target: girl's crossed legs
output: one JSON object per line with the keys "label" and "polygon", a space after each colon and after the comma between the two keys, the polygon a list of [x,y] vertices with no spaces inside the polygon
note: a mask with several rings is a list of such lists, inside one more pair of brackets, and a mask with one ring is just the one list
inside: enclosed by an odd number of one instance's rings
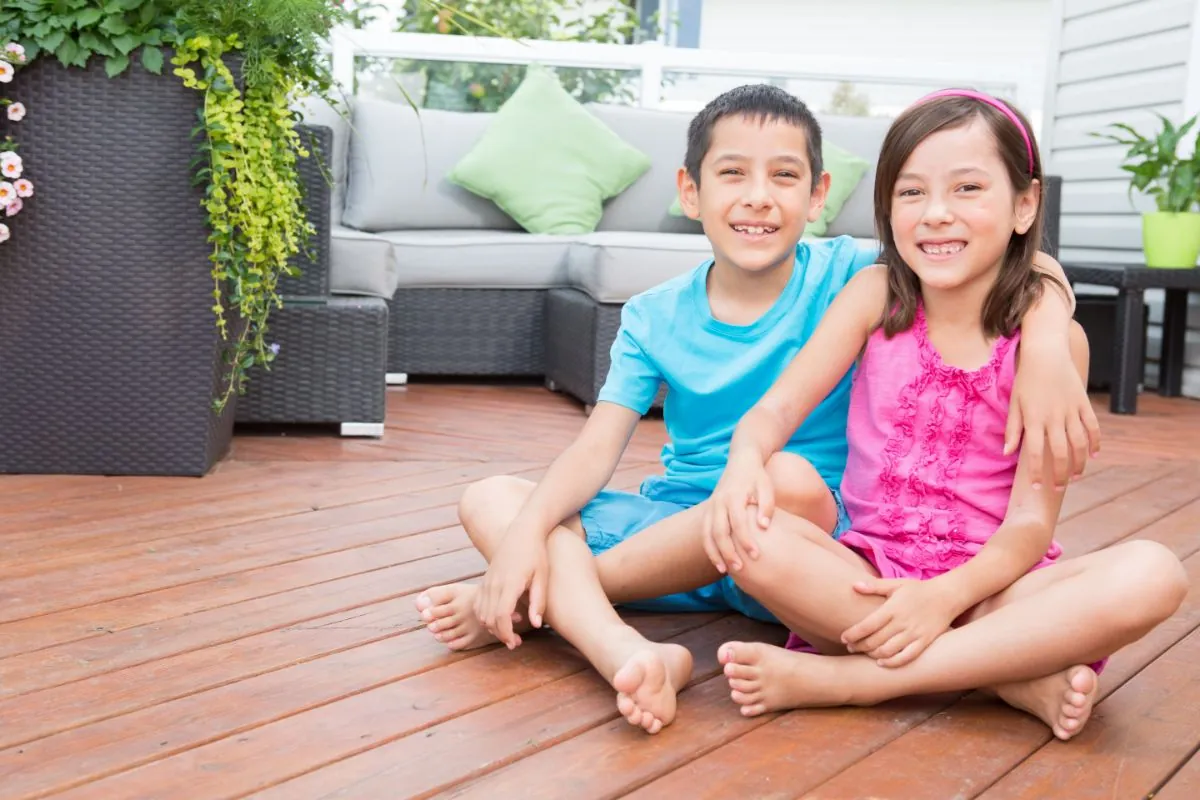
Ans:
{"label": "girl's crossed legs", "polygon": [[848,655],[840,635],[884,602],[883,598],[858,594],[852,584],[875,571],[864,559],[804,521],[779,512],[773,524],[760,538],[761,556],[733,575],[739,585],[825,655],[798,653],[759,643],[728,642],[719,653],[735,699],[747,716],[789,708],[874,704],[902,696],[977,689],[990,690],[1010,704],[1040,717],[1059,738],[1069,738],[1083,729],[1098,682],[1088,666],[1140,638],[1176,611],[1189,587],[1181,562],[1165,547],[1150,541],[1133,541],[1033,571],[970,611],[962,625],[945,632],[910,664],[885,668],[866,655]]}

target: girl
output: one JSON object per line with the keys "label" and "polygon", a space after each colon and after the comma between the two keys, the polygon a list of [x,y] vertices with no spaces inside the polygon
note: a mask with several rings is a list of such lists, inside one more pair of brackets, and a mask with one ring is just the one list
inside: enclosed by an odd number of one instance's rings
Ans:
{"label": "girl", "polygon": [[[1138,540],[1062,562],[1052,535],[1063,494],[1031,484],[1029,454],[1002,455],[1005,423],[1019,349],[1022,317],[1053,279],[1033,267],[1043,225],[1041,162],[1025,117],[996,98],[970,91],[946,90],[923,99],[898,117],[883,142],[875,188],[876,227],[882,242],[881,263],[857,275],[836,300],[815,334],[764,398],[740,422],[706,522],[706,550],[718,569],[735,563],[734,579],[794,631],[786,648],[730,641],[719,650],[734,700],[748,717],[784,708],[877,703],[903,695],[983,688],[1042,719],[1062,740],[1078,734],[1089,716],[1104,658],[1145,634],[1177,610],[1189,586],[1181,564],[1166,547]],[[746,519],[770,489],[764,465],[857,358],[848,428],[850,450],[841,490],[853,527],[837,541],[808,523],[778,510],[750,544],[728,536],[734,514]],[[1087,344],[1076,324],[1070,342],[1077,369],[1086,382]]]}

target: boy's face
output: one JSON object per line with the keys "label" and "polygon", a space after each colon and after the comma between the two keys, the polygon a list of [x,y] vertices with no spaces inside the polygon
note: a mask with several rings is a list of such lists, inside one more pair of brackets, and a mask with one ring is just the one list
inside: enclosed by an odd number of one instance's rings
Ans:
{"label": "boy's face", "polygon": [[713,128],[709,148],[701,164],[699,187],[682,168],[678,177],[681,208],[689,217],[700,220],[712,245],[716,261],[747,272],[764,272],[791,261],[806,224],[820,218],[829,184],[828,173],[817,177],[814,187],[807,151],[807,137],[803,128],[781,121],[763,122],[736,114],[720,119]]}

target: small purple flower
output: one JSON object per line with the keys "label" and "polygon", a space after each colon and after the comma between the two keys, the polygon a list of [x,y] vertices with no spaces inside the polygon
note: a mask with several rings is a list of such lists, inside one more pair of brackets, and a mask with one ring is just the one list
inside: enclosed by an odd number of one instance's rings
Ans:
{"label": "small purple flower", "polygon": [[268,348],[273,355],[278,355],[281,349],[279,343],[272,343]]}

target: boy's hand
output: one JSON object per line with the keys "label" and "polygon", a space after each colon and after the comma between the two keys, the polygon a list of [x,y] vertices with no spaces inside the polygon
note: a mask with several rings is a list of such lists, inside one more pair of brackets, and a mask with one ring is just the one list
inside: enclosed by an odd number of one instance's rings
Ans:
{"label": "boy's hand", "polygon": [[740,465],[731,461],[713,493],[705,519],[704,544],[706,554],[721,573],[727,574],[730,568],[740,570],[743,565],[743,554],[756,559],[759,553],[754,536],[756,526],[764,530],[768,527],[774,508],[773,486],[763,465],[746,462]]}
{"label": "boy's hand", "polygon": [[548,562],[544,539],[510,532],[498,549],[487,570],[475,603],[475,612],[480,621],[500,642],[513,649],[521,644],[521,638],[513,629],[513,622],[520,619],[515,606],[528,589],[529,596],[529,622],[534,627],[541,627],[544,610],[548,575]]}
{"label": "boy's hand", "polygon": [[891,579],[872,578],[855,584],[854,588],[859,593],[887,597],[886,602],[858,623],[847,629],[842,636],[842,641],[853,653],[864,653],[886,667],[898,667],[910,663],[938,637],[948,629],[959,612],[954,601],[940,584],[933,580]]}
{"label": "boy's hand", "polygon": [[[1017,372],[1007,421],[1004,454],[1012,454],[1021,446],[1022,432],[1029,457],[1034,488],[1038,488],[1052,477],[1057,490],[1064,490],[1073,475],[1077,477],[1083,474],[1089,454],[1094,457],[1098,452],[1100,439],[1099,425],[1082,380],[1072,360],[1069,347],[1022,347],[1020,368]],[[1043,473],[1044,446],[1048,440],[1055,470],[1053,476]]]}

